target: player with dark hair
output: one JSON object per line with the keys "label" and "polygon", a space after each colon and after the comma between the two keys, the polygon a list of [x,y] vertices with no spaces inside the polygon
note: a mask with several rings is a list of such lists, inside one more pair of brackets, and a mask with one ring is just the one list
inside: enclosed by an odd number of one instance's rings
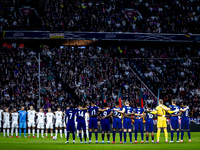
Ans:
{"label": "player with dark hair", "polygon": [[145,115],[146,117],[145,125],[146,129],[146,142],[144,143],[149,143],[148,139],[149,137],[149,132],[151,132],[152,142],[153,144],[154,142],[154,128],[153,124],[154,126],[153,121],[153,115],[154,114],[148,113],[153,111],[151,108],[151,104],[147,104],[147,108],[144,112],[147,114]]}
{"label": "player with dark hair", "polygon": [[87,109],[89,113],[89,118],[90,116],[89,121],[89,143],[91,143],[92,132],[92,128],[94,128],[95,133],[96,143],[98,143],[98,136],[97,129],[98,125],[97,118],[99,110],[99,106],[98,108],[95,104],[95,103],[94,99],[91,103],[91,106],[88,106]]}
{"label": "player with dark hair", "polygon": [[175,111],[176,109],[176,112],[172,113],[170,117],[170,121],[171,131],[171,139],[170,143],[174,142],[173,141],[174,131],[175,129],[177,132],[177,142],[179,142],[179,121],[178,117],[179,115],[180,107],[176,105],[176,101],[174,100],[172,100],[172,105],[169,106],[172,111]]}
{"label": "player with dark hair", "polygon": [[68,144],[66,143],[70,143],[68,141],[69,141],[69,137],[70,131],[72,131],[73,137],[73,143],[77,143],[75,141],[75,121],[76,109],[75,111],[74,106],[75,105],[71,104],[69,109],[67,110],[66,110],[65,114],[66,112],[67,126],[67,133],[68,131],[67,136],[67,141],[64,143]]}
{"label": "player with dark hair", "polygon": [[104,103],[104,107],[101,109],[98,110],[101,112],[101,123],[102,137],[102,142],[100,143],[104,143],[105,132],[107,132],[107,137],[108,143],[110,143],[109,138],[110,140],[110,117],[112,114],[112,113],[111,109],[107,108],[107,103]]}
{"label": "player with dark hair", "polygon": [[122,108],[119,107],[119,103],[118,100],[115,104],[115,107],[112,109],[113,113],[113,142],[111,143],[115,143],[115,136],[116,128],[118,127],[119,132],[120,136],[120,143],[122,143],[122,115],[118,112],[113,110],[116,109],[120,111],[122,111]]}
{"label": "player with dark hair", "polygon": [[185,103],[181,103],[181,109],[180,110],[182,114],[181,119],[181,142],[180,140],[181,144],[183,141],[184,131],[186,125],[186,129],[188,133],[189,141],[190,143],[191,141],[191,139],[189,127],[189,109],[188,105],[187,107]]}

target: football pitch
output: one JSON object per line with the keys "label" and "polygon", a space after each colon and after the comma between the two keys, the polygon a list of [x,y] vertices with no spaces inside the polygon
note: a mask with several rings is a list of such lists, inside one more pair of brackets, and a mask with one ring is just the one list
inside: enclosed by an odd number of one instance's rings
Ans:
{"label": "football pitch", "polygon": [[[2,133],[0,133],[0,149],[3,150],[67,150],[65,149],[74,150],[112,150],[121,149],[119,150],[128,149],[160,149],[165,150],[170,149],[170,150],[174,149],[179,150],[193,150],[200,149],[200,132],[191,132],[191,138],[192,142],[190,144],[188,140],[187,132],[185,132],[184,136],[183,143],[176,143],[176,132],[174,135],[174,143],[165,143],[164,136],[162,132],[160,138],[160,143],[156,144],[157,143],[151,143],[151,137],[148,144],[142,143],[139,142],[141,141],[140,132],[138,135],[138,143],[136,144],[130,144],[128,135],[127,138],[127,143],[125,144],[120,144],[119,141],[119,134],[116,134],[116,143],[114,144],[109,144],[107,143],[107,139],[105,136],[105,144],[101,144],[101,134],[98,135],[98,139],[99,143],[97,145],[95,142],[95,137],[93,133],[92,138],[92,143],[90,144],[80,144],[80,142],[79,138],[76,138],[76,144],[72,144],[72,134],[70,134],[70,139],[68,144],[65,144],[66,139],[64,138],[63,139],[59,138],[59,133],[58,135],[58,139],[56,140],[51,139],[50,137],[46,138],[38,138],[32,139],[34,138],[24,138],[22,135],[22,138],[14,138],[16,137],[10,138],[2,138]],[[168,136],[169,140],[168,141],[171,139],[170,134],[168,132]],[[111,135],[110,142],[112,142],[112,133]],[[146,141],[146,137],[144,135],[144,141]],[[133,135],[133,142],[134,140],[134,133]],[[156,139],[156,133],[155,138],[154,142]],[[88,138],[87,141],[88,143]],[[63,136],[64,137],[64,133]]]}

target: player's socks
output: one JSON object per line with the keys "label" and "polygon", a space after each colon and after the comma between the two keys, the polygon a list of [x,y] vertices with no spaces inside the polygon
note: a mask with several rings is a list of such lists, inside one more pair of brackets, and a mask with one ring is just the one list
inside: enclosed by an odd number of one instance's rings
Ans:
{"label": "player's socks", "polygon": [[190,132],[191,131],[188,131],[188,135],[189,139],[191,139]]}
{"label": "player's socks", "polygon": [[126,132],[124,132],[124,142],[126,142]]}
{"label": "player's socks", "polygon": [[102,134],[102,141],[103,143],[104,139],[105,134],[103,132]]}
{"label": "player's socks", "polygon": [[89,132],[89,140],[91,140],[92,134],[92,132]]}
{"label": "player's socks", "polygon": [[15,129],[16,136],[18,136],[18,129]]}
{"label": "player's socks", "polygon": [[95,132],[96,142],[98,139],[98,135],[97,131]]}
{"label": "player's socks", "polygon": [[79,137],[81,142],[82,142],[82,137],[81,133],[79,133]]}
{"label": "player's socks", "polygon": [[67,132],[68,131],[64,130],[65,134],[65,139],[67,136]]}
{"label": "player's socks", "polygon": [[[51,133],[51,138],[53,135],[53,133]],[[67,137],[66,135],[65,139]]]}
{"label": "player's socks", "polygon": [[135,141],[137,141],[137,130],[135,130]]}
{"label": "player's socks", "polygon": [[131,141],[132,143],[132,132],[129,132],[130,143]]}
{"label": "player's socks", "polygon": [[7,129],[7,136],[9,136],[9,129]]}
{"label": "player's socks", "polygon": [[113,141],[115,141],[115,131],[113,131]]}
{"label": "player's socks", "polygon": [[26,129],[24,129],[24,136],[26,136]]}
{"label": "player's socks", "polygon": [[87,136],[85,132],[84,135],[84,140],[86,141]]}
{"label": "player's socks", "polygon": [[160,129],[158,129],[157,132],[157,141],[159,141],[160,133]]}
{"label": "player's socks", "polygon": [[39,137],[39,130],[37,130],[37,137]]}
{"label": "player's socks", "polygon": [[164,129],[165,136],[166,142],[168,140],[168,136],[167,129]]}
{"label": "player's socks", "polygon": [[179,129],[177,132],[177,141],[179,141]]}
{"label": "player's socks", "polygon": [[146,137],[146,141],[148,141],[148,137]]}
{"label": "player's socks", "polygon": [[11,132],[11,136],[13,136],[14,127],[13,129],[12,127]]}
{"label": "player's socks", "polygon": [[72,135],[73,133],[73,140],[75,140],[75,133],[73,131]]}
{"label": "player's socks", "polygon": [[62,130],[60,130],[60,137],[62,137]]}
{"label": "player's socks", "polygon": [[68,132],[67,137],[67,142],[69,140],[69,136],[70,132]]}
{"label": "player's socks", "polygon": [[110,140],[110,132],[109,134],[108,132],[107,137],[108,143]]}
{"label": "player's socks", "polygon": [[87,137],[89,137],[89,133],[87,129],[86,132]]}
{"label": "player's socks", "polygon": [[46,131],[46,136],[48,136],[48,133]]}
{"label": "player's socks", "polygon": [[142,130],[141,132],[141,136],[142,142],[144,138],[144,134]]}
{"label": "player's socks", "polygon": [[21,136],[21,129],[20,127],[19,132],[20,138]]}
{"label": "player's socks", "polygon": [[28,134],[30,137],[30,131],[32,130],[28,129]]}
{"label": "player's socks", "polygon": [[32,129],[33,137],[35,134],[35,129]]}
{"label": "player's socks", "polygon": [[120,132],[120,141],[122,141],[122,131],[118,131]]}
{"label": "player's socks", "polygon": [[183,140],[184,132],[185,131],[181,131],[181,140]]}
{"label": "player's socks", "polygon": [[5,129],[3,129],[3,134],[5,138]]}
{"label": "player's socks", "polygon": [[79,135],[79,130],[77,130],[77,139]]}
{"label": "player's socks", "polygon": [[173,141],[174,132],[175,131],[171,130],[171,141]]}
{"label": "player's socks", "polygon": [[152,141],[154,141],[154,137],[152,137]]}
{"label": "player's socks", "polygon": [[57,137],[58,130],[55,130],[55,136]]}
{"label": "player's socks", "polygon": [[41,136],[43,137],[44,130],[41,130]]}

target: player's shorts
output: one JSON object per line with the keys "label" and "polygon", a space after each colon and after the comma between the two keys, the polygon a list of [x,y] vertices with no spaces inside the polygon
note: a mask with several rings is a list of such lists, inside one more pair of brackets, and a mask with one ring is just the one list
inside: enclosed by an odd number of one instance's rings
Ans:
{"label": "player's shorts", "polygon": [[77,125],[77,130],[81,130],[85,131],[86,130],[86,126],[85,119],[79,119]]}
{"label": "player's shorts", "polygon": [[172,119],[171,118],[170,123],[172,129],[179,129],[179,120]]}
{"label": "player's shorts", "polygon": [[10,123],[4,123],[3,126],[3,128],[10,128]]}
{"label": "player's shorts", "polygon": [[89,119],[89,128],[95,127],[93,128],[96,129],[97,129],[98,125],[97,118],[95,117],[93,117]]}
{"label": "player's shorts", "polygon": [[44,123],[38,123],[37,126],[38,129],[44,129]]}
{"label": "player's shorts", "polygon": [[189,129],[189,120],[181,120],[181,129],[185,129],[186,126],[186,129]]}
{"label": "player's shorts", "polygon": [[75,123],[73,122],[68,122],[67,125],[67,131],[71,132],[69,131],[75,131]]}
{"label": "player's shorts", "polygon": [[0,119],[0,121],[0,129],[2,126],[1,127],[2,122]]}
{"label": "player's shorts", "polygon": [[28,127],[35,127],[35,122],[28,122]]}
{"label": "player's shorts", "polygon": [[131,119],[127,118],[129,119],[124,119],[123,124],[124,129],[131,129],[131,123],[132,123]]}
{"label": "player's shorts", "polygon": [[151,132],[155,131],[154,130],[154,127],[153,120],[149,120],[148,122],[147,119],[145,123],[146,131]]}
{"label": "player's shorts", "polygon": [[53,123],[47,123],[46,125],[46,129],[50,129],[48,128],[53,129]]}
{"label": "player's shorts", "polygon": [[136,131],[140,130],[141,131],[145,130],[143,128],[143,120],[141,119],[135,119],[134,126]]}
{"label": "player's shorts", "polygon": [[160,117],[158,117],[157,126],[157,127],[162,128],[163,128],[167,127],[167,123],[166,118]]}
{"label": "player's shorts", "polygon": [[20,122],[19,124],[19,128],[26,128],[26,122]]}
{"label": "player's shorts", "polygon": [[101,123],[101,130],[106,131],[110,131],[110,120],[105,120],[107,121],[102,120]]}
{"label": "player's shorts", "polygon": [[63,123],[61,122],[56,122],[55,125],[56,129],[58,127],[63,127]]}
{"label": "player's shorts", "polygon": [[122,122],[119,122],[113,121],[113,128],[117,129],[116,128],[118,127],[118,129],[122,129]]}
{"label": "player's shorts", "polygon": [[11,127],[14,128],[19,128],[18,123],[12,123]]}

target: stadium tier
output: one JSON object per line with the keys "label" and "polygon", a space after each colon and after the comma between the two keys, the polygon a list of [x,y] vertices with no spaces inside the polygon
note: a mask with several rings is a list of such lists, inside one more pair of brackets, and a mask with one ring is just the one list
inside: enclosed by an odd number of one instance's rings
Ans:
{"label": "stadium tier", "polygon": [[2,0],[0,20],[0,30],[31,30],[54,31],[82,31],[105,32],[127,32],[150,33],[181,33],[185,34],[192,33],[200,33],[199,27],[200,23],[199,17],[200,9],[199,0],[168,0],[164,2],[157,0],[141,0],[137,1],[133,0],[125,0],[127,1],[119,0],[109,1],[103,0],[99,1],[95,0],[92,1],[88,0],[78,0],[74,1],[66,0],[61,0],[27,1]]}

